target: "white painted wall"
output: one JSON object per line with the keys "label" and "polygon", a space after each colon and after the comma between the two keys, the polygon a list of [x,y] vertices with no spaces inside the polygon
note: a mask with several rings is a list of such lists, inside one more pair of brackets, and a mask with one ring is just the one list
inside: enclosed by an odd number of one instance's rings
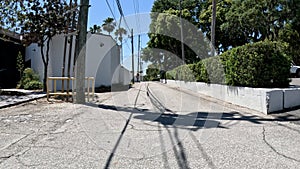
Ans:
{"label": "white painted wall", "polygon": [[[299,102],[300,97],[299,88],[297,91],[299,94],[291,94],[290,91],[292,90],[286,90],[290,93],[284,97],[284,90],[280,89],[251,88],[249,87],[237,87],[224,85],[214,84],[210,84],[199,82],[189,82],[169,80],[168,79],[167,84],[175,87],[179,87],[191,90],[214,98],[231,103],[245,107],[267,114],[273,112],[282,110],[287,107],[298,105],[300,105],[300,100]],[[290,102],[289,99],[293,100],[293,102]],[[298,98],[297,102],[295,100]]]}
{"label": "white painted wall", "polygon": [[[100,34],[90,34],[90,32],[87,36],[86,51],[86,68],[85,72],[86,76],[91,77],[95,77],[95,86],[97,87],[103,85],[109,86],[109,85],[117,83],[121,83],[128,84],[127,81],[131,81],[128,79],[129,71],[122,70],[120,73],[120,58],[119,47],[112,38],[111,36]],[[50,44],[50,48],[49,53],[50,59],[48,67],[48,76],[62,76],[63,59],[64,51],[64,35],[56,35],[52,40]],[[31,65],[34,70],[39,74],[41,80],[43,79],[43,75],[44,69],[40,49],[36,44],[32,44],[26,48],[26,60],[31,59]],[[75,47],[75,36],[73,39],[72,56],[74,55]],[[65,70],[65,76],[67,76],[67,70],[68,58],[67,60]],[[61,83],[57,83],[57,88],[61,90]],[[74,66],[71,66],[71,76],[74,76],[72,72]],[[69,45],[68,42],[67,51],[67,59],[68,57]],[[123,74],[124,77],[121,82],[120,74]],[[71,60],[71,65],[73,65],[73,60]],[[118,76],[114,76],[114,74],[118,74]],[[46,46],[44,50],[46,53]]]}

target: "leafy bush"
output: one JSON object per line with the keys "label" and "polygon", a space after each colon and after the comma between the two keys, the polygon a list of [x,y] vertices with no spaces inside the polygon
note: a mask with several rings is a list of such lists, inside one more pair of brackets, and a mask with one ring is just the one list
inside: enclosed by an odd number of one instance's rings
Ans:
{"label": "leafy bush", "polygon": [[194,81],[210,83],[225,84],[235,86],[260,87],[266,88],[283,87],[289,87],[290,78],[289,80],[290,72],[289,72],[291,60],[284,52],[286,49],[286,45],[278,42],[263,41],[234,48],[220,55],[202,60],[194,64],[180,66],[168,72],[168,79],[174,78],[179,80],[190,81]]}
{"label": "leafy bush", "polygon": [[41,82],[40,83],[39,78],[38,74],[37,74],[33,71],[34,70],[30,68],[26,68],[23,73],[23,75],[18,85],[17,84],[17,88],[22,88],[30,90],[41,89],[43,88],[43,86]]}
{"label": "leafy bush", "polygon": [[291,60],[287,55],[285,55],[282,49],[282,44],[278,42],[264,41],[237,47],[232,49],[224,53],[220,56],[222,60],[225,69],[226,77],[226,83],[229,85],[238,86],[261,87],[288,87],[290,81],[289,78],[289,72]]}
{"label": "leafy bush", "polygon": [[190,65],[183,65],[179,66],[172,70],[167,72],[167,78],[169,79],[173,79],[187,81],[195,81],[195,78],[194,73],[191,68],[192,66],[192,64],[188,64]]}
{"label": "leafy bush", "polygon": [[159,80],[158,76],[160,72],[159,73],[159,69],[155,68],[148,68],[146,71],[146,75],[144,76],[144,80],[147,81],[157,81]]}
{"label": "leafy bush", "polygon": [[24,85],[24,89],[29,90],[31,90],[42,89],[43,87],[42,83],[39,81],[33,80],[35,81],[31,81],[27,83]]}
{"label": "leafy bush", "polygon": [[212,57],[202,60],[202,62],[197,64],[200,65],[196,67],[200,68],[199,74],[196,80],[208,83],[224,84],[225,82],[225,76],[224,69],[222,63],[222,61],[219,56],[214,56],[216,57]]}
{"label": "leafy bush", "polygon": [[168,72],[172,77],[176,77],[175,79],[187,81],[193,81],[211,83],[218,83],[223,84],[225,80],[224,79],[224,70],[221,61],[219,57],[211,57],[198,62],[193,64],[185,65],[180,66]]}

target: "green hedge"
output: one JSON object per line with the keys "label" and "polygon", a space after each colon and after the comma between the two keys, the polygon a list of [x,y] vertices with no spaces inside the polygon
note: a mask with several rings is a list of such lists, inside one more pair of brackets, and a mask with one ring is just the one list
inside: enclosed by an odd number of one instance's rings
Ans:
{"label": "green hedge", "polygon": [[277,42],[263,41],[234,48],[218,56],[205,59],[195,64],[183,65],[167,72],[168,79],[175,79],[187,81],[194,81],[210,83],[225,84],[235,86],[258,87],[268,88],[281,87],[289,87],[290,78],[289,80],[290,72],[289,72],[291,60],[284,52],[284,44]]}
{"label": "green hedge", "polygon": [[167,75],[168,79],[174,79],[186,81],[193,81],[211,83],[216,83],[223,84],[225,80],[224,79],[224,73],[221,61],[218,57],[210,57],[212,58],[205,59],[194,64],[182,65],[172,70],[167,72],[168,76]]}
{"label": "green hedge", "polygon": [[225,69],[226,84],[234,86],[262,87],[264,88],[283,87],[288,87],[290,80],[289,78],[290,74],[289,70],[291,61],[289,57],[285,55],[282,49],[282,43],[267,41],[257,42],[258,43],[248,44],[232,49],[220,55]]}
{"label": "green hedge", "polygon": [[190,64],[188,65],[183,65],[179,66],[172,70],[167,72],[167,79],[173,79],[187,81],[195,81],[195,77],[194,73],[191,68],[192,65]]}
{"label": "green hedge", "polygon": [[158,68],[148,68],[146,71],[146,75],[144,76],[144,80],[147,81],[155,81],[159,80],[159,76],[158,78],[159,73],[160,73]]}

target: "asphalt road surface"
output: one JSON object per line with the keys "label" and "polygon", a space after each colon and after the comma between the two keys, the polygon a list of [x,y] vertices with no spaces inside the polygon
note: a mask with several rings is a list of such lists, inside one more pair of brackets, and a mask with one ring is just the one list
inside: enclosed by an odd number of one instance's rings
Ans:
{"label": "asphalt road surface", "polygon": [[300,168],[300,126],[292,122],[265,115],[246,109],[217,101],[211,98],[205,97],[193,92],[176,88],[171,88],[166,85],[158,83],[137,83],[130,90],[122,92],[115,91],[98,95],[97,100],[87,105],[77,105],[61,102],[49,103],[42,99],[13,107],[0,109],[0,168],[147,168],[271,168]]}

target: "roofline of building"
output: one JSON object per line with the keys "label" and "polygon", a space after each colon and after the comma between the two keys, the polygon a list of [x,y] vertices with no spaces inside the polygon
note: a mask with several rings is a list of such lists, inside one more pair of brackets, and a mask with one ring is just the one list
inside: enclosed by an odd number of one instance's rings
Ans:
{"label": "roofline of building", "polygon": [[20,40],[20,34],[16,33],[17,32],[12,32],[12,31],[1,28],[0,29],[0,35],[3,35],[14,39],[15,40],[21,41]]}
{"label": "roofline of building", "polygon": [[99,35],[109,37],[117,44],[118,44],[116,40],[110,35],[101,33],[92,33],[90,31],[86,32],[89,34],[90,32],[93,36],[93,34],[95,35]]}

